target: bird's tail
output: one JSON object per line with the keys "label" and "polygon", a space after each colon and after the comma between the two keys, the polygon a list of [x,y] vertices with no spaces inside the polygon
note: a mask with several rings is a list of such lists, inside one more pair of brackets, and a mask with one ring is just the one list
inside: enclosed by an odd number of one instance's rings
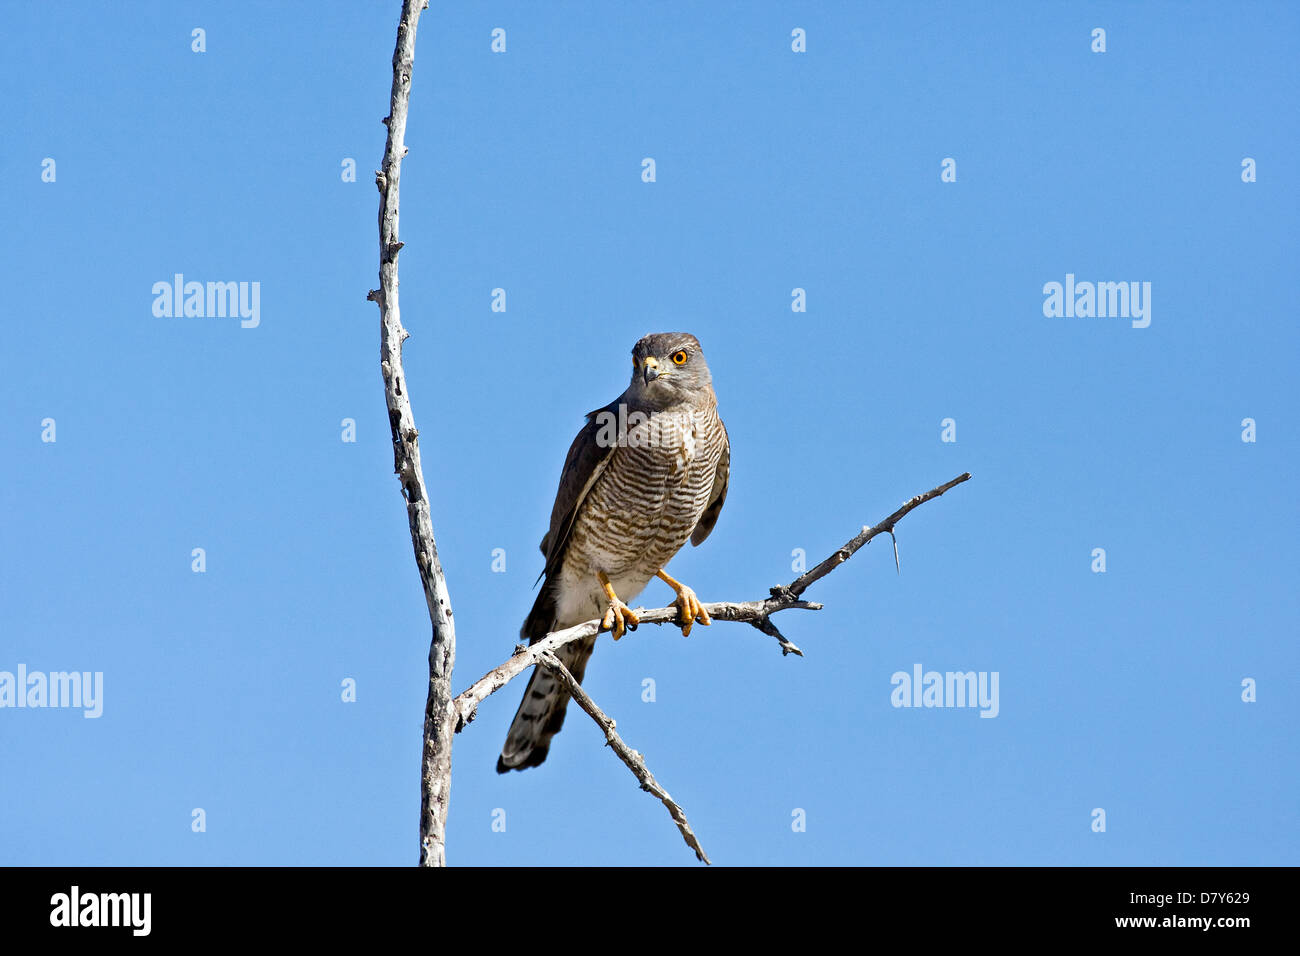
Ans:
{"label": "bird's tail", "polygon": [[[550,671],[543,667],[536,666],[509,730],[496,767],[498,774],[539,765],[547,758],[551,739],[562,727],[570,694]],[[535,643],[555,628],[555,596],[553,588],[545,584],[521,630],[521,636],[529,639],[530,644]],[[594,636],[558,648],[555,654],[580,683],[597,640]]]}

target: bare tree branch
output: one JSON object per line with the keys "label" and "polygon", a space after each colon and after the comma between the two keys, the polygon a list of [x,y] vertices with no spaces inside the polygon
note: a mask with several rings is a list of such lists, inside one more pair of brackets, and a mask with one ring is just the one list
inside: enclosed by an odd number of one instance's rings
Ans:
{"label": "bare tree branch", "polygon": [[[599,620],[593,620],[550,634],[530,647],[517,646],[512,657],[479,679],[452,702],[457,733],[475,719],[478,705],[530,666],[546,666],[565,683],[574,699],[602,727],[611,746],[642,783],[642,787],[657,796],[667,806],[686,841],[705,864],[709,862],[678,804],[657,784],[638,754],[626,746],[614,731],[615,722],[602,713],[554,653],[556,649],[574,641],[599,633]],[[874,537],[887,532],[892,538],[895,525],[912,510],[971,478],[970,473],[965,473],[940,486],[908,500],[900,508],[874,526],[866,526],[829,557],[788,585],[772,587],[768,599],[737,603],[724,602],[703,605],[713,620],[744,622],[777,639],[783,654],[803,655],[801,651],[781,634],[769,617],[785,609],[822,609],[822,604],[801,600],[802,593],[811,585],[848,560]],[[641,624],[675,623],[679,612],[675,606],[650,610],[636,609]]]}
{"label": "bare tree branch", "polygon": [[428,0],[404,0],[394,54],[388,130],[382,168],[375,176],[379,192],[380,288],[369,293],[368,298],[379,305],[381,320],[381,364],[397,474],[406,503],[411,539],[432,625],[421,781],[420,866],[445,866],[445,828],[450,791],[451,755],[455,721],[450,682],[456,653],[452,608],[445,577],[438,558],[418,441],[402,360],[402,344],[409,335],[402,325],[399,306],[397,257],[403,244],[399,238],[399,187],[402,160],[408,150],[404,143],[418,19]]}
{"label": "bare tree branch", "polygon": [[891,533],[899,520],[920,505],[943,494],[957,485],[971,479],[971,473],[965,473],[942,485],[910,499],[892,514],[874,526],[864,526],[861,532],[825,560],[792,582],[788,590],[797,598],[813,583],[825,576],[848,559],[875,536],[884,533]]}
{"label": "bare tree branch", "polygon": [[[703,605],[713,620],[747,622],[764,633],[777,638],[783,654],[793,653],[802,657],[802,651],[783,636],[770,619],[771,615],[787,609],[821,610],[822,604],[801,600],[801,594],[812,584],[842,564],[879,533],[892,533],[895,525],[912,510],[971,478],[970,473],[965,473],[942,485],[909,500],[897,510],[874,526],[867,526],[826,559],[788,585],[773,587],[767,599],[737,603],[713,603]],[[550,634],[541,641],[528,647],[518,646],[511,658],[483,676],[454,700],[457,733],[475,718],[478,704],[504,686],[525,669],[536,664],[542,656],[574,641],[599,633],[599,620],[593,620]],[[638,608],[636,612],[642,624],[674,623],[679,615],[676,606],[649,610]]]}
{"label": "bare tree branch", "polygon": [[[521,672],[537,663],[542,655],[572,642],[599,632],[599,620],[594,619],[564,630],[553,632],[541,641],[528,647],[517,645],[512,657],[482,677],[454,700],[457,715],[457,733],[475,718],[478,704],[506,685]],[[817,610],[822,608],[821,604],[799,600],[773,597],[766,600],[737,603],[715,603],[703,604],[711,619],[750,623],[769,635],[777,629],[766,618],[772,613],[791,608]],[[670,624],[676,622],[679,612],[675,606],[651,610],[635,609],[641,624]],[[784,652],[802,655],[802,651],[776,633]]]}
{"label": "bare tree branch", "polygon": [[694,850],[698,860],[706,864],[710,862],[692,829],[683,810],[657,781],[646,765],[641,754],[628,746],[617,733],[615,721],[604,714],[555,654],[546,650],[538,657],[538,663],[547,668],[566,686],[574,701],[594,720],[604,733],[608,744],[637,778],[642,789],[657,797],[667,808],[688,846]]}

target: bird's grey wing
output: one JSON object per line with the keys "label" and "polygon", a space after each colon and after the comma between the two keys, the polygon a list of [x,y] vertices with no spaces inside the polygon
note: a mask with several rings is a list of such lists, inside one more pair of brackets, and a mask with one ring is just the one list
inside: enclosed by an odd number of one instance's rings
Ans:
{"label": "bird's grey wing", "polygon": [[573,440],[565,461],[552,511],[549,529],[540,544],[540,550],[547,560],[542,575],[549,575],[558,570],[576,517],[590,489],[604,470],[617,447],[617,443],[613,441],[604,442],[605,447],[597,440],[606,419],[603,413],[617,414],[617,400],[604,408],[588,413],[586,423]]}
{"label": "bird's grey wing", "polygon": [[706,539],[714,528],[726,498],[729,482],[730,451],[729,438],[724,424],[719,420],[723,434],[723,451],[720,457],[709,502],[702,514],[691,536],[692,546],[698,546]]}

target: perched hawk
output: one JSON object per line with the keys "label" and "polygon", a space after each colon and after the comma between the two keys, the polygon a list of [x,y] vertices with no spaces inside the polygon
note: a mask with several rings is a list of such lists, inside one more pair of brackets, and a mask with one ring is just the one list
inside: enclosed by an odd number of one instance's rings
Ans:
{"label": "perched hawk", "polygon": [[[694,622],[712,623],[692,590],[666,574],[663,568],[688,540],[701,544],[715,525],[727,493],[730,457],[727,433],[718,413],[710,373],[696,337],[685,333],[662,333],[644,336],[632,350],[632,378],[626,390],[610,404],[591,413],[568,451],[546,536],[541,541],[545,581],[520,633],[531,645],[551,633],[598,617],[616,640],[640,622],[626,602],[636,598],[654,576],[675,590],[683,634],[688,634]],[[545,668],[536,667],[515,716],[497,764],[498,773],[539,765],[546,759],[551,739],[561,728],[570,695]],[[594,636],[559,648],[557,655],[580,682],[596,641]]]}

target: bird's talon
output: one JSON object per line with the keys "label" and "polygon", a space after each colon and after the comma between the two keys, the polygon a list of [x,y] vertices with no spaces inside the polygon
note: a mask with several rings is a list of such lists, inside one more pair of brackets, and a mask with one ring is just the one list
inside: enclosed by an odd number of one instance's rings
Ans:
{"label": "bird's talon", "polygon": [[711,625],[711,619],[693,590],[681,584],[676,605],[679,611],[679,623],[684,637],[689,636],[694,623],[698,622],[706,626]]}
{"label": "bird's talon", "polygon": [[629,630],[636,630],[639,624],[639,618],[632,609],[620,601],[611,601],[601,621],[601,630],[609,630],[613,639],[617,641]]}

